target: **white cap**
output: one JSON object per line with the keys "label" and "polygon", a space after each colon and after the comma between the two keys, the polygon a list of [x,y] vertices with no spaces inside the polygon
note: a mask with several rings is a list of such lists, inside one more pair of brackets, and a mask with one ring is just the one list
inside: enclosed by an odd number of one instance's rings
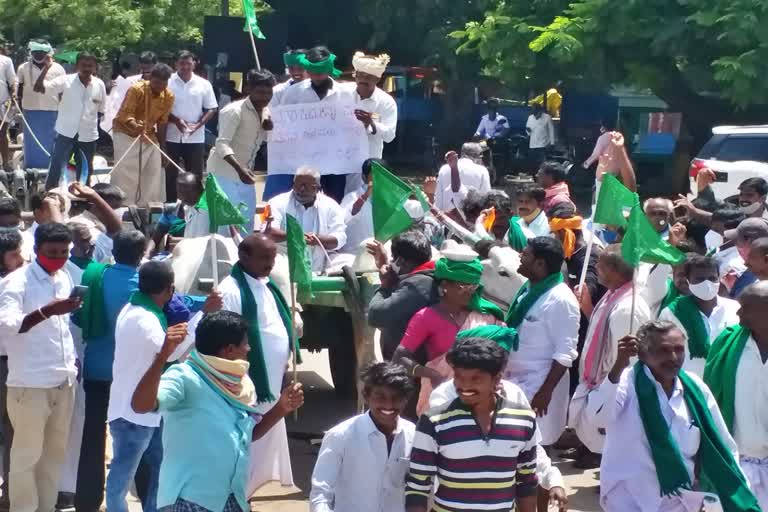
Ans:
{"label": "white cap", "polygon": [[383,54],[376,56],[367,56],[362,52],[356,52],[353,57],[352,64],[356,72],[357,71],[381,78],[390,60],[389,55]]}

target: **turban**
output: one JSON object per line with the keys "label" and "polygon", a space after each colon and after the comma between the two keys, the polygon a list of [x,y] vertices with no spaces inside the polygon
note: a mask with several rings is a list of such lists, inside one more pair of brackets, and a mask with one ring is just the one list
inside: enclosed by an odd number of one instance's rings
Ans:
{"label": "turban", "polygon": [[564,254],[566,259],[570,258],[574,252],[576,247],[576,237],[575,230],[582,230],[582,217],[577,216],[565,219],[561,218],[553,218],[549,220],[550,231],[553,232],[564,231],[563,236],[563,244]]}
{"label": "turban", "polygon": [[490,314],[500,320],[504,320],[504,314],[498,306],[482,297],[483,288],[480,284],[483,271],[483,266],[478,258],[468,261],[457,261],[442,257],[435,264],[434,278],[439,281],[445,280],[475,285],[478,286],[467,307],[471,310],[484,314]]}
{"label": "turban", "polygon": [[376,56],[367,56],[361,52],[356,52],[353,57],[352,62],[355,71],[365,73],[379,78],[383,75],[390,60],[389,55],[383,54]]}
{"label": "turban", "polygon": [[513,249],[518,252],[522,252],[527,245],[528,239],[519,223],[520,216],[513,216],[509,222],[509,229],[507,235],[508,242],[510,246]]}
{"label": "turban", "polygon": [[312,62],[307,59],[306,55],[299,54],[297,58],[297,63],[310,73],[322,74],[326,74],[334,77],[338,77],[342,74],[341,70],[335,68],[336,54],[331,54],[327,59],[317,62]]}
{"label": "turban", "polygon": [[52,46],[47,43],[42,43],[34,41],[30,41],[28,45],[28,50],[31,52],[43,52],[48,53],[52,52]]}
{"label": "turban", "polygon": [[457,334],[456,339],[470,338],[473,337],[487,339],[495,342],[507,351],[517,351],[519,344],[519,337],[516,329],[504,326],[492,325],[487,325],[461,331]]}
{"label": "turban", "polygon": [[302,66],[300,57],[305,54],[297,53],[287,52],[283,54],[283,59],[285,66],[289,67],[294,66]]}

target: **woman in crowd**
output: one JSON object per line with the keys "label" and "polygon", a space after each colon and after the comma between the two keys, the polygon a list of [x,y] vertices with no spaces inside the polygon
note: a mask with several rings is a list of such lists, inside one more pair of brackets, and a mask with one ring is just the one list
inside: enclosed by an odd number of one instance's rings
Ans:
{"label": "woman in crowd", "polygon": [[[438,284],[439,303],[423,308],[413,316],[403,337],[393,357],[393,361],[404,365],[412,376],[421,379],[421,389],[416,413],[421,414],[428,406],[428,398],[433,388],[452,377],[452,371],[445,359],[446,354],[453,344],[458,331],[484,325],[503,325],[503,312],[494,304],[482,298],[482,288],[480,282],[483,268],[474,251],[463,245],[442,250],[444,257],[437,261],[435,266],[434,277]],[[428,362],[425,366],[417,363],[415,353],[422,346],[426,349]]]}

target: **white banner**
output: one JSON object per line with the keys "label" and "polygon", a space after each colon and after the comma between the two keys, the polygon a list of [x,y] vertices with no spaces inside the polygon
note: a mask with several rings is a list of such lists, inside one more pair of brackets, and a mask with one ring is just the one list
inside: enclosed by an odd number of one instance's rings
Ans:
{"label": "white banner", "polygon": [[354,115],[355,104],[351,102],[324,102],[277,106],[271,109],[274,127],[270,134],[268,144],[268,168],[270,174],[293,174],[300,166],[311,166],[324,175],[331,174],[351,174],[360,173],[362,164],[369,156],[369,147],[368,138],[363,125]]}

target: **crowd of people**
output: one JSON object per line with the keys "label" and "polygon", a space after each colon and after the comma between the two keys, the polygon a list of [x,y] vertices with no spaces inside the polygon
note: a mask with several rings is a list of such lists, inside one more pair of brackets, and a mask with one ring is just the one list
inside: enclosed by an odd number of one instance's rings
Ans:
{"label": "crowd of people", "polygon": [[[267,480],[293,483],[284,417],[303,405],[302,385],[287,378],[287,363],[299,353],[290,333],[302,327],[285,298],[277,263],[285,249],[287,217],[295,218],[304,231],[312,272],[325,274],[332,263],[372,256],[381,282],[367,308],[368,322],[379,331],[382,360],[363,369],[360,380],[367,411],[336,426],[325,434],[313,473],[309,507],[314,512],[373,510],[397,512],[491,510],[545,511],[551,503],[566,511],[567,494],[561,473],[549,458],[567,443],[567,426],[576,433],[576,467],[600,467],[600,504],[608,511],[768,511],[768,416],[760,404],[767,391],[768,329],[768,182],[758,177],[744,181],[734,202],[713,196],[713,171],[698,172],[696,199],[648,198],[641,206],[656,236],[687,255],[681,264],[629,263],[621,247],[628,227],[598,224],[573,204],[564,166],[545,160],[532,183],[512,197],[493,188],[475,142],[446,154],[444,166],[422,186],[431,208],[415,197],[404,204],[413,226],[385,243],[373,239],[371,170],[394,135],[396,112],[392,98],[377,87],[389,57],[354,55],[355,84],[336,83],[335,56],[324,46],[285,54],[289,80],[279,85],[267,70],[251,70],[245,80],[247,95],[220,110],[218,139],[205,165],[198,132],[218,111],[209,83],[194,74],[194,55],[179,53],[176,72],[143,54],[143,75],[129,86],[111,126],[117,164],[110,184],[59,186],[59,176],[50,172],[48,192],[32,200],[33,224],[24,230],[21,208],[14,198],[0,199],[0,369],[2,405],[3,501],[13,512],[44,512],[73,505],[79,511],[127,511],[126,496],[133,485],[145,511],[247,511],[251,494]],[[355,113],[369,137],[370,155],[358,175],[338,175],[309,166],[266,176],[267,215],[256,223],[253,158],[272,127],[269,106],[331,101],[348,94],[360,107]],[[187,295],[174,287],[179,280],[163,251],[170,245],[207,236],[208,212],[200,206],[203,171],[213,172],[231,201],[249,204],[245,238],[237,236],[237,258],[230,273],[206,296]],[[105,90],[94,74],[96,58],[81,52],[75,75],[59,74],[43,42],[30,47],[34,82],[29,94],[59,94],[53,163],[76,148],[87,156]],[[596,196],[610,174],[634,192],[636,178],[619,133],[610,132],[597,151]],[[168,187],[178,199],[149,234],[123,226],[124,206],[165,199]],[[186,172],[162,174],[161,151],[185,166]],[[107,428],[113,457],[106,474]]]}

